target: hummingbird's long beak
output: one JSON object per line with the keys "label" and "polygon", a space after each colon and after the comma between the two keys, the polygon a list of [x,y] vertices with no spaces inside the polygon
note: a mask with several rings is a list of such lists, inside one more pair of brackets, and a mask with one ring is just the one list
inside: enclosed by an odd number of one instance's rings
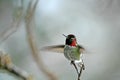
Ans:
{"label": "hummingbird's long beak", "polygon": [[62,34],[63,36],[68,37],[66,35]]}

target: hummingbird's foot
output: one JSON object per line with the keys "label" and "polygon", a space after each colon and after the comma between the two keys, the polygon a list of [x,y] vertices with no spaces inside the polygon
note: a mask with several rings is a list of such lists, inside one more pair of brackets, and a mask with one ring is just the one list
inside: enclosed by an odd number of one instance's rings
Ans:
{"label": "hummingbird's foot", "polygon": [[74,61],[71,61],[71,63],[75,68],[77,72],[78,76],[79,74],[78,69]]}
{"label": "hummingbird's foot", "polygon": [[85,66],[84,63],[79,63],[78,66],[84,70],[85,70]]}
{"label": "hummingbird's foot", "polygon": [[85,70],[85,66],[83,62],[81,65],[81,67],[84,71]]}
{"label": "hummingbird's foot", "polygon": [[83,69],[84,70],[85,70],[85,66],[83,60],[81,58],[80,61],[77,62],[79,67]]}

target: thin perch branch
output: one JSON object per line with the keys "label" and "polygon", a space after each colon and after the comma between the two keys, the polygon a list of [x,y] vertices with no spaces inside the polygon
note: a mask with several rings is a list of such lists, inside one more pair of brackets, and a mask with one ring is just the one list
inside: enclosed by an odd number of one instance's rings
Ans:
{"label": "thin perch branch", "polygon": [[78,80],[80,80],[81,75],[83,70],[85,69],[84,64],[81,64],[80,72],[79,72],[78,76]]}

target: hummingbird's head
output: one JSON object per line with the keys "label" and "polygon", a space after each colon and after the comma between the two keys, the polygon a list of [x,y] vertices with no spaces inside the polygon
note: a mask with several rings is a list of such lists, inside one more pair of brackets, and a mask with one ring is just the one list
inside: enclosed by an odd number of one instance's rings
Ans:
{"label": "hummingbird's head", "polygon": [[64,35],[66,37],[66,41],[65,44],[71,46],[76,46],[77,44],[76,37],[72,34],[70,34],[66,36]]}

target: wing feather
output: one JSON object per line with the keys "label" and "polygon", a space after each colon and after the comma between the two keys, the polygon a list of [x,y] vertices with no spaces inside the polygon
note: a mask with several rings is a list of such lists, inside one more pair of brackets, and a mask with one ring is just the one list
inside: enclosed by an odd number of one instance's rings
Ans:
{"label": "wing feather", "polygon": [[64,46],[66,45],[55,45],[51,46],[47,46],[40,49],[43,51],[49,51],[53,52],[62,53],[64,52]]}
{"label": "wing feather", "polygon": [[78,46],[80,50],[81,53],[82,51],[82,54],[85,50],[85,49],[82,45],[78,45]]}
{"label": "wing feather", "polygon": [[[40,49],[40,50],[45,51],[49,51],[59,53],[64,53],[64,46],[66,45],[55,45],[51,46],[47,46]],[[79,45],[78,46],[80,50],[80,52],[84,53],[82,52],[86,50],[85,49],[83,46]]]}

